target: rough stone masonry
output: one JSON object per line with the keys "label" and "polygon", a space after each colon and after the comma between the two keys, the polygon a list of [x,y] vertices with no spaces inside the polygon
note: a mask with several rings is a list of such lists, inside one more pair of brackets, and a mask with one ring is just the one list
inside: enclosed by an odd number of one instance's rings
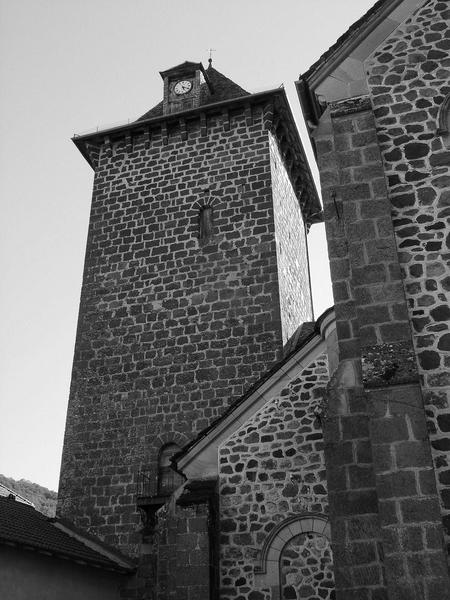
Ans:
{"label": "rough stone masonry", "polygon": [[[273,97],[203,117],[198,115],[186,123],[173,116],[168,125],[163,117],[149,129],[114,139],[104,136],[91,155],[95,157],[95,178],[59,493],[59,512],[73,518],[78,525],[131,552],[140,541],[140,522],[135,495],[137,474],[142,468],[152,469],[155,477],[159,448],[171,441],[181,447],[213,420],[282,354],[283,344],[295,324],[311,319],[311,303],[303,218],[297,201],[284,204],[278,197],[285,188],[276,134],[269,139],[269,130],[273,128]],[[213,207],[214,235],[205,240],[199,238],[199,210],[207,204]],[[273,187],[273,170],[280,183]],[[284,267],[286,255],[294,266]],[[296,279],[289,278],[294,267]],[[285,299],[280,309],[280,293]],[[280,213],[290,211],[285,219]]]}

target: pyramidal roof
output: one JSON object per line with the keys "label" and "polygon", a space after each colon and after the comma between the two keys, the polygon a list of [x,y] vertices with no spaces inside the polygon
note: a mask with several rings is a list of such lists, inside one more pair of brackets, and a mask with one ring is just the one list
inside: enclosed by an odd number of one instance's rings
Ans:
{"label": "pyramidal roof", "polygon": [[[204,106],[210,104],[221,101],[233,99],[244,96],[249,95],[249,93],[213,67],[212,68],[211,62],[205,72],[209,80],[210,86],[205,82],[201,84],[200,91],[200,106]],[[163,103],[162,101],[148,111],[136,121],[140,121],[164,115],[163,114]]]}

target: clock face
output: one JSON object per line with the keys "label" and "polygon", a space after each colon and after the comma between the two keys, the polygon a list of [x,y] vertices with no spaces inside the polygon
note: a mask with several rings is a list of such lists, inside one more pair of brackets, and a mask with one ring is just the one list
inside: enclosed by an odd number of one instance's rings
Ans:
{"label": "clock face", "polygon": [[187,93],[191,90],[192,86],[192,82],[188,80],[184,80],[177,82],[173,89],[174,89],[174,93],[177,95],[182,95]]}

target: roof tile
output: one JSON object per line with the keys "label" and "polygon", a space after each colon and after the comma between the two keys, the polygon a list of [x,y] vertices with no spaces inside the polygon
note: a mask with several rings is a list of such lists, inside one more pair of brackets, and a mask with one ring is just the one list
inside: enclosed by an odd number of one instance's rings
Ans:
{"label": "roof tile", "polygon": [[[74,537],[57,527],[58,520],[49,518],[37,511],[33,507],[10,498],[0,497],[0,543],[12,544],[31,548],[74,560],[83,562],[102,568],[125,571],[130,569],[124,568],[123,561],[116,561],[86,545],[79,539],[81,536]],[[100,541],[98,545],[104,546]],[[111,549],[110,553],[117,551]]]}
{"label": "roof tile", "polygon": [[[245,96],[250,94],[224,75],[209,65],[206,72],[212,88],[213,92],[211,93],[207,83],[201,84],[200,91],[200,106],[205,106],[213,103]],[[138,119],[137,121],[145,120],[163,115],[163,102],[161,101]]]}

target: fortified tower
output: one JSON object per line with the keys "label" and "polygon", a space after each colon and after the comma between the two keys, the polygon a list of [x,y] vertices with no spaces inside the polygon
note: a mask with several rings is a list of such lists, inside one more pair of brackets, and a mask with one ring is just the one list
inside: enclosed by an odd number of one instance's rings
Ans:
{"label": "fortified tower", "polygon": [[75,137],[74,142],[94,170],[94,185],[60,481],[58,513],[127,552],[135,552],[140,539],[141,522],[136,502],[136,488],[140,475],[146,483],[148,495],[159,499],[170,493],[183,479],[170,468],[170,457],[203,430],[283,355],[283,348],[298,326],[312,318],[306,235],[309,225],[320,218],[320,205],[283,88],[251,95],[210,66],[205,70],[201,63],[187,62],[162,72],[164,100],[132,124]]}

